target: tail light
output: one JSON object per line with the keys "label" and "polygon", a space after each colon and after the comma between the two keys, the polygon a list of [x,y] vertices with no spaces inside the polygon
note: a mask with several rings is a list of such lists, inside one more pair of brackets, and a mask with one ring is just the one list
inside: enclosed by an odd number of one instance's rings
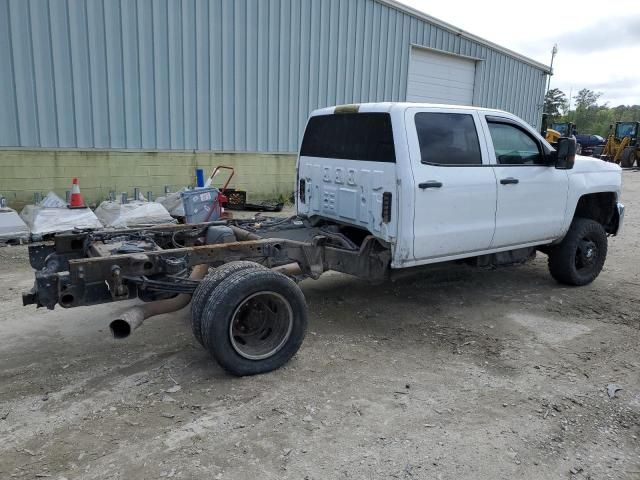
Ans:
{"label": "tail light", "polygon": [[390,223],[391,219],[392,195],[391,192],[384,192],[382,198],[382,221],[385,223]]}

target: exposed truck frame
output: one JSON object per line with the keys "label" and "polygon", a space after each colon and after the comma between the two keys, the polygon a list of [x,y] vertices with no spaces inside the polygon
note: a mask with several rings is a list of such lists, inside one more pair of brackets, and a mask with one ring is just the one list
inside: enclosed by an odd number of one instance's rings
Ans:
{"label": "exposed truck frame", "polygon": [[[169,225],[135,229],[57,234],[52,244],[29,246],[31,267],[36,270],[34,289],[23,294],[23,304],[53,309],[56,304],[66,308],[90,305],[139,297],[145,301],[163,299],[167,294],[193,293],[199,282],[171,276],[201,264],[216,266],[236,260],[248,260],[270,267],[277,267],[293,263],[299,265],[295,274],[301,278],[317,278],[325,271],[332,270],[354,275],[374,282],[384,280],[389,274],[390,249],[374,236],[366,236],[359,247],[342,234],[328,232],[291,219],[283,219],[263,230],[255,227],[248,230],[242,226],[256,225],[255,221],[219,221],[193,225]],[[154,242],[159,246],[177,237],[188,238],[188,244],[182,247],[101,256],[100,246],[113,242],[134,247],[134,242]],[[218,244],[198,245],[210,227],[228,226],[234,233],[236,241]],[[302,237],[310,239],[306,241],[294,240]]]}
{"label": "exposed truck frame", "polygon": [[[339,224],[314,226],[306,219],[292,218],[238,221],[230,220],[191,225],[164,225],[138,229],[73,232],[56,235],[52,243],[29,246],[30,262],[35,271],[35,286],[23,295],[23,304],[53,309],[57,305],[68,308],[139,298],[147,303],[130,307],[111,322],[110,329],[115,338],[126,338],[149,317],[179,310],[191,303],[191,325],[196,338],[228,372],[240,376],[270,371],[287,362],[298,350],[306,330],[306,305],[304,297],[294,281],[318,277],[325,271],[332,270],[357,276],[373,282],[382,281],[390,275],[391,251],[389,245],[369,234],[352,239],[341,232]],[[226,318],[229,332],[213,332]],[[235,305],[235,311],[221,312],[229,304]],[[213,237],[219,243],[209,243]]]}

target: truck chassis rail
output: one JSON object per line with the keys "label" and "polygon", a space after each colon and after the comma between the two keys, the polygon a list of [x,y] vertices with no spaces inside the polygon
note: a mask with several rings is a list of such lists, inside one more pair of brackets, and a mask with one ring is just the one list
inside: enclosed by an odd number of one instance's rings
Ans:
{"label": "truck chassis rail", "polygon": [[[57,303],[66,308],[124,300],[138,297],[147,301],[169,298],[177,293],[192,293],[200,281],[188,279],[188,272],[197,265],[217,266],[236,260],[250,260],[268,267],[275,267],[293,263],[298,264],[301,278],[317,278],[326,270],[333,270],[375,281],[382,281],[388,276],[391,254],[389,248],[373,236],[368,236],[357,246],[339,234],[321,231],[310,226],[278,221],[263,229],[254,227],[255,222],[227,222],[223,221],[195,225],[159,226],[142,229],[69,233],[57,235],[52,244],[33,246],[29,249],[31,265],[35,270],[35,284],[31,291],[23,293],[23,304],[53,309]],[[198,245],[210,227],[230,227],[236,242]],[[103,256],[106,245],[118,245],[119,251],[132,251]],[[310,241],[302,241],[286,238],[292,231],[296,237],[308,233]],[[177,248],[169,248],[180,243],[194,243]]]}

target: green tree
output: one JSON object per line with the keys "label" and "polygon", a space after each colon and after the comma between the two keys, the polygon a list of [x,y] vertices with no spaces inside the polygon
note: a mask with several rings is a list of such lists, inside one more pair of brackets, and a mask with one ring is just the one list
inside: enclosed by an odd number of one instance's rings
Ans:
{"label": "green tree", "polygon": [[578,133],[593,134],[597,134],[606,137],[609,133],[609,126],[621,121],[623,122],[636,121],[640,122],[640,105],[619,105],[611,108],[607,104],[601,105],[596,104],[600,96],[599,94],[587,89],[583,89],[576,96],[576,109],[567,112],[558,120],[562,122],[575,122]]}
{"label": "green tree", "polygon": [[550,116],[552,120],[556,120],[558,118],[566,112],[568,108],[568,100],[566,94],[559,89],[555,88],[551,89],[546,93],[544,103],[544,111]]}
{"label": "green tree", "polygon": [[578,132],[585,133],[597,133],[601,134],[601,126],[604,118],[608,117],[608,111],[610,110],[607,105],[599,106],[598,101],[602,94],[586,88],[580,90],[574,98],[575,102],[575,122]]}
{"label": "green tree", "polygon": [[597,93],[589,89],[584,88],[579,91],[574,97],[575,102],[576,110],[580,110],[581,109],[585,110],[589,108],[596,107],[598,99],[601,97],[602,93]]}

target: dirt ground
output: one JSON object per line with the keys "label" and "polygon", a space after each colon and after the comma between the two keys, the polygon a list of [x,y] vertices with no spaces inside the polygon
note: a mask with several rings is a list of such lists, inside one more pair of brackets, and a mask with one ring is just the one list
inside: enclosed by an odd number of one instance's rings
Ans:
{"label": "dirt ground", "polygon": [[[124,304],[51,311],[21,307],[20,292],[31,287],[32,277],[24,246],[0,249],[0,478],[107,479],[381,479],[640,479],[640,171],[624,172],[624,198],[627,210],[623,235],[610,239],[609,257],[604,271],[592,285],[578,289],[559,286],[549,277],[544,254],[526,266],[489,271],[454,268],[375,287],[338,273],[301,284],[310,308],[310,328],[300,352],[284,369],[261,376],[245,378],[228,377],[190,335],[187,310],[151,320],[126,341],[111,340],[107,325]],[[616,398],[608,398],[607,385],[621,386]]]}

